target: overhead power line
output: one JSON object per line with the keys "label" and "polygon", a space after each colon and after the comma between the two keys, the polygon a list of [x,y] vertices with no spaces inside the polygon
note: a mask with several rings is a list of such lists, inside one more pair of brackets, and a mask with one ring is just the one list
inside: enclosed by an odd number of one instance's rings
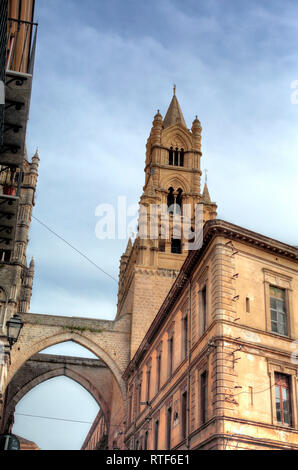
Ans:
{"label": "overhead power line", "polygon": [[64,421],[65,422],[71,422],[85,424],[93,424],[94,420],[93,422],[76,420],[67,419],[52,417],[43,416],[28,414],[19,413],[15,413],[15,415],[30,417],[37,418],[52,420]]}
{"label": "overhead power line", "polygon": [[[15,412],[14,415],[37,418],[51,420],[60,421],[77,423],[86,424],[94,424],[95,420],[91,421],[93,422],[87,421],[75,420],[67,419],[52,417],[43,416],[30,414],[19,413]],[[119,429],[119,425],[118,424],[114,425],[109,424],[109,428],[113,428],[114,427],[118,429]]]}
{"label": "overhead power line", "polygon": [[92,261],[92,260],[79,250],[61,236],[54,231],[54,230],[49,227],[43,222],[36,217],[32,215],[33,218],[41,225],[49,231],[66,244],[79,254],[84,258],[90,263],[111,279],[116,282],[118,282],[115,278],[104,270],[98,265]]}

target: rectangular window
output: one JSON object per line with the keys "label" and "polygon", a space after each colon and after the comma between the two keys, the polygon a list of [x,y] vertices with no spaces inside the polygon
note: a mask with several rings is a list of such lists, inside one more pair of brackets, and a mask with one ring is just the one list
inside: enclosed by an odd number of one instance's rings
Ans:
{"label": "rectangular window", "polygon": [[138,409],[138,414],[140,414],[141,404],[142,387],[142,383],[140,380],[138,387],[138,401],[137,405]]}
{"label": "rectangular window", "polygon": [[287,324],[286,299],[285,290],[270,285],[270,302],[271,322],[271,326],[272,332],[287,336],[288,333]]}
{"label": "rectangular window", "polygon": [[160,385],[161,373],[161,351],[157,356],[156,361],[157,359],[157,363],[156,380],[156,387],[157,393],[160,389]]}
{"label": "rectangular window", "polygon": [[157,450],[158,448],[159,429],[159,420],[157,420],[155,421],[154,436],[154,450]]}
{"label": "rectangular window", "polygon": [[146,401],[150,401],[150,390],[151,374],[151,370],[149,367],[147,370],[147,384],[146,397]]}
{"label": "rectangular window", "polygon": [[199,303],[199,335],[201,336],[205,332],[207,325],[207,286],[205,285],[198,293],[199,300],[198,305]]}
{"label": "rectangular window", "polygon": [[181,254],[182,253],[182,249],[181,240],[177,238],[178,239],[172,238],[171,243],[171,253],[177,254]]}
{"label": "rectangular window", "polygon": [[148,448],[148,431],[146,431],[144,437],[144,450],[147,450]]}
{"label": "rectangular window", "polygon": [[201,424],[204,424],[207,420],[207,411],[208,401],[207,382],[207,371],[205,371],[201,376],[201,407],[200,405],[201,411]]}
{"label": "rectangular window", "polygon": [[159,241],[159,252],[165,252],[165,248],[166,244],[165,240],[161,239]]}
{"label": "rectangular window", "polygon": [[183,319],[183,354],[182,359],[184,359],[187,357],[188,351],[188,316],[186,315]]}
{"label": "rectangular window", "polygon": [[172,374],[173,372],[173,335],[168,341],[168,374],[169,378]]}
{"label": "rectangular window", "polygon": [[187,392],[184,392],[182,395],[181,411],[182,427],[182,439],[184,439],[186,438],[187,420]]}
{"label": "rectangular window", "polygon": [[170,450],[171,448],[171,438],[172,414],[172,409],[170,406],[167,411],[167,450]]}
{"label": "rectangular window", "polygon": [[203,331],[207,330],[206,329],[207,323],[207,298],[206,287],[205,285],[202,291],[202,309],[203,327]]}
{"label": "rectangular window", "polygon": [[291,426],[291,416],[290,393],[290,389],[289,376],[279,373],[275,373],[275,390],[276,412],[276,418],[279,423],[286,425]]}
{"label": "rectangular window", "polygon": [[132,421],[132,391],[129,396],[128,412],[128,422],[131,423]]}
{"label": "rectangular window", "polygon": [[246,313],[250,313],[250,300],[247,296],[246,301]]}

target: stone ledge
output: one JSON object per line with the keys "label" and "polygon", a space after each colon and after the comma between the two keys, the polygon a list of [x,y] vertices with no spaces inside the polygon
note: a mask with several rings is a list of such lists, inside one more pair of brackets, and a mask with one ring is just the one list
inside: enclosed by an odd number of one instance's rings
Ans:
{"label": "stone ledge", "polygon": [[40,354],[38,353],[31,357],[28,362],[32,361],[37,362],[50,363],[63,364],[80,366],[99,367],[107,367],[104,362],[98,359],[85,358],[81,357],[65,356],[46,354]]}
{"label": "stone ledge", "polygon": [[[79,317],[73,317],[49,315],[37,314],[31,313],[19,314],[24,324],[43,325],[71,328],[78,329],[82,328],[82,330],[86,329],[88,332],[88,329],[92,330],[99,330],[98,333],[103,332],[111,331],[112,332],[130,333],[130,317],[122,317],[114,321]],[[96,333],[96,331],[91,332]]]}

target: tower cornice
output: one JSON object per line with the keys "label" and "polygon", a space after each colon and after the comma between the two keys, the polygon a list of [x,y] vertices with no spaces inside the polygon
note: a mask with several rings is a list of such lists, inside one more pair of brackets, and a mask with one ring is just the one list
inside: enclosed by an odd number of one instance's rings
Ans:
{"label": "tower cornice", "polygon": [[193,168],[179,167],[169,165],[165,165],[157,163],[149,163],[151,164],[147,164],[144,171],[145,171],[149,168],[157,168],[170,170],[177,171],[193,173],[196,173],[202,176],[202,171],[198,169]]}
{"label": "tower cornice", "polygon": [[[194,153],[199,155],[202,156],[202,152],[194,148],[189,149],[184,151],[185,154],[190,153]],[[151,149],[152,150],[156,148],[158,149],[169,150],[169,147],[164,146],[162,145],[156,144],[152,144]]]}

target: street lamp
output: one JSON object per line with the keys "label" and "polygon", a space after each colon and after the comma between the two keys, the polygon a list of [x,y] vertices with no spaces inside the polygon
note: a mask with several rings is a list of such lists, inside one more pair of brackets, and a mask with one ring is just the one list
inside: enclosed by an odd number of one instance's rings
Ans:
{"label": "street lamp", "polygon": [[9,320],[8,320],[6,324],[7,328],[7,335],[9,343],[11,349],[14,343],[18,340],[20,332],[23,326],[23,323],[20,317],[16,314]]}

